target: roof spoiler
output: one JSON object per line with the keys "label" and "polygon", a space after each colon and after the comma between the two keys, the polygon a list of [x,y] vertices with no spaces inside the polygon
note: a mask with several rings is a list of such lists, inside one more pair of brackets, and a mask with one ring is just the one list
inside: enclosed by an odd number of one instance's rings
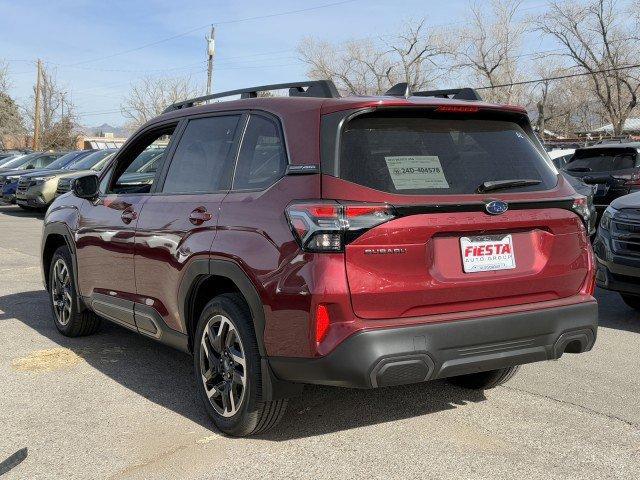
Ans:
{"label": "roof spoiler", "polygon": [[387,96],[394,96],[407,98],[413,96],[447,98],[459,100],[481,101],[482,99],[476,90],[469,88],[450,89],[440,90],[410,92],[409,86],[406,82],[402,82],[395,85],[388,90],[385,94]]}
{"label": "roof spoiler", "polygon": [[197,97],[174,103],[165,109],[163,113],[193,106],[213,99],[226,97],[236,95],[240,95],[242,99],[258,97],[259,92],[263,92],[288,89],[289,97],[339,98],[340,94],[334,84],[331,80],[316,80],[310,81],[264,85],[228,91]]}

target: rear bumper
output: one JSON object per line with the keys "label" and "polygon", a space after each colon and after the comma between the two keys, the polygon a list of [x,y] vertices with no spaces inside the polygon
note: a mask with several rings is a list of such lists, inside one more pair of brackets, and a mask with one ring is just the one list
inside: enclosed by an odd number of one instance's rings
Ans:
{"label": "rear bumper", "polygon": [[340,344],[334,351],[324,357],[312,359],[271,357],[268,362],[278,379],[294,382],[363,388],[369,388],[419,382],[558,358],[565,352],[580,353],[591,349],[596,339],[598,310],[596,300],[577,304],[512,314],[399,328],[368,330],[353,335]]}

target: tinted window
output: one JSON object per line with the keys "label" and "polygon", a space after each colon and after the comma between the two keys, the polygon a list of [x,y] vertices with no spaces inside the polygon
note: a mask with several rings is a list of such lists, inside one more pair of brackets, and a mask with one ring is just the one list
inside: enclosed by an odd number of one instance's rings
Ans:
{"label": "tinted window", "polygon": [[239,116],[220,116],[190,120],[177,146],[166,177],[163,191],[169,193],[215,192],[227,189],[231,172],[231,158],[230,154],[239,120]]}
{"label": "tinted window", "polygon": [[264,117],[258,116],[251,116],[244,137],[238,160],[234,182],[234,189],[262,189],[269,186],[283,175],[286,163],[285,149],[276,123]]}
{"label": "tinted window", "polygon": [[83,155],[83,152],[79,152],[70,152],[60,157],[49,165],[48,168],[53,169],[61,169],[72,163],[78,159],[78,157]]}
{"label": "tinted window", "polygon": [[10,169],[13,168],[18,169],[23,166],[27,164],[40,154],[36,153],[32,153],[12,159],[10,162],[3,164],[2,168]]}
{"label": "tinted window", "polygon": [[573,159],[566,165],[565,169],[569,171],[600,172],[621,170],[634,168],[637,154],[628,150],[619,150],[596,149],[592,150],[576,151]]}
{"label": "tinted window", "polygon": [[41,168],[46,167],[51,164],[51,163],[62,155],[62,153],[58,154],[49,154],[43,155],[39,157],[32,163],[35,167],[36,168]]}
{"label": "tinted window", "polygon": [[107,150],[100,150],[83,157],[69,166],[68,168],[71,170],[87,170],[91,169],[102,160],[116,151],[112,149]]}
{"label": "tinted window", "polygon": [[532,179],[542,181],[539,185],[510,189],[515,192],[548,189],[556,185],[557,175],[523,130],[517,124],[505,121],[461,118],[442,118],[383,116],[363,116],[352,120],[346,127],[342,137],[339,169],[340,177],[361,185],[390,193],[423,195],[436,194],[474,194],[479,185],[486,181],[518,179]]}

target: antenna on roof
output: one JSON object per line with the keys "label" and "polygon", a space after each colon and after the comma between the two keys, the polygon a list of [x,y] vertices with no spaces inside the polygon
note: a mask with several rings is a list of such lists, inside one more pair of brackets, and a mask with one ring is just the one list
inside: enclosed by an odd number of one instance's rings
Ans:
{"label": "antenna on roof", "polygon": [[390,96],[403,97],[408,98],[411,94],[408,83],[404,82],[395,85],[385,92],[384,96]]}

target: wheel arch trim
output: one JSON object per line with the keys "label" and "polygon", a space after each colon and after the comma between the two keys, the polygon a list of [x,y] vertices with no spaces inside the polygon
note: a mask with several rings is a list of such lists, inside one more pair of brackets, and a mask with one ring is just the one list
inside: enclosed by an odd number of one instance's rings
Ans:
{"label": "wheel arch trim", "polygon": [[75,243],[73,240],[73,235],[66,224],[59,222],[53,222],[46,224],[43,228],[40,257],[42,275],[44,287],[48,290],[48,278],[49,272],[44,263],[44,259],[45,249],[49,238],[53,235],[58,235],[62,237],[70,251],[71,256],[73,273],[76,284],[77,294],[77,306],[79,311],[83,310],[84,306],[81,300],[82,296],[78,286],[78,270]]}
{"label": "wheel arch trim", "polygon": [[210,276],[217,276],[224,277],[232,281],[243,296],[251,312],[253,325],[260,354],[262,358],[266,356],[263,338],[265,323],[265,315],[262,300],[254,284],[242,268],[235,261],[219,259],[206,259],[200,258],[190,263],[184,274],[178,290],[178,301],[180,318],[182,326],[189,337],[189,348],[192,349],[193,334],[195,319],[191,319],[192,299],[202,280]]}

